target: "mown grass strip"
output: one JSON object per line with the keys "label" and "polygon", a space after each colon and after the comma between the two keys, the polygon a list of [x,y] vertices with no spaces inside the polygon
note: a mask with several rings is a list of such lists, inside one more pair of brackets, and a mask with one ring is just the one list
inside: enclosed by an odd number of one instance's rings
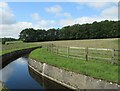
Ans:
{"label": "mown grass strip", "polygon": [[37,60],[41,62],[45,62],[54,66],[68,70],[69,70],[79,73],[91,76],[95,78],[103,79],[109,81],[115,82],[118,83],[118,66],[116,65],[108,64],[105,62],[94,61],[96,60],[87,61],[75,59],[68,58],[62,57],[56,54],[50,53],[52,52],[47,52],[45,48],[40,48],[42,49],[37,49],[33,51],[30,55],[31,58]]}

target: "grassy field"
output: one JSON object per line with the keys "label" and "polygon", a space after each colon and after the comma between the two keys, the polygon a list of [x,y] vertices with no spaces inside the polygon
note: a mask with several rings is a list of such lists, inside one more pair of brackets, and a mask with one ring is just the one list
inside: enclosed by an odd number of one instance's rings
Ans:
{"label": "grassy field", "polygon": [[41,42],[28,43],[24,43],[21,41],[6,42],[8,43],[4,45],[3,46],[0,42],[1,45],[0,46],[1,50],[0,48],[0,54],[3,54],[16,50],[27,48],[35,46],[38,46],[42,44],[44,45],[45,44],[52,43],[58,46],[73,46],[82,47],[86,47],[101,48],[111,48],[118,49],[118,38],[113,38],[111,39],[98,39],[84,40],[73,40],[59,41],[55,41]]}
{"label": "grassy field", "polygon": [[118,49],[118,42],[120,46],[120,37],[119,39],[117,38],[112,38],[110,39],[97,39],[83,40],[73,40],[59,41],[55,41],[45,42],[41,42],[44,44],[49,43],[53,43],[58,46],[68,46],[83,47],[88,47],[91,48],[89,47],[94,48],[109,48],[114,49],[112,48],[117,49]]}
{"label": "grassy field", "polygon": [[[61,50],[62,54],[65,54],[67,57],[66,50],[67,52],[66,48],[60,48],[60,47],[64,46],[62,47],[83,47],[94,48],[98,48],[113,49],[118,50],[118,48],[119,50],[118,45],[120,45],[120,38],[113,38],[109,39],[97,39],[83,40],[72,40],[60,41],[44,42],[41,44],[52,43],[57,46],[61,46],[59,47]],[[88,56],[95,57],[109,58],[109,60],[97,59],[95,60],[108,61],[109,63],[112,62],[112,52],[110,51],[94,51],[96,50],[90,51],[89,49],[89,53]],[[115,55],[114,59],[115,58],[114,60],[116,60],[113,62],[118,63],[118,53],[119,55],[118,51],[115,51]],[[83,55],[84,55],[83,51],[84,52],[84,50],[82,51],[76,50],[79,51],[78,55]],[[74,53],[70,52],[70,55],[77,55],[77,53],[73,52]],[[97,52],[97,54],[91,54],[94,53]],[[91,59],[93,58],[88,57]],[[84,59],[85,57],[83,56],[83,57]],[[82,56],[80,56],[81,57],[82,59]]]}
{"label": "grassy field", "polygon": [[40,46],[40,42],[39,44],[37,43],[24,43],[21,41],[15,41],[11,42],[6,43],[8,44],[2,45],[1,44],[2,48],[0,51],[0,54],[4,54],[9,52],[22,49],[29,48],[37,46]]}
{"label": "grassy field", "polygon": [[115,82],[118,83],[118,67],[117,65],[107,64],[106,62],[100,61],[102,62],[97,62],[93,60],[89,61],[80,60],[76,59],[67,58],[59,56],[59,55],[48,52],[47,52],[45,48],[41,48],[43,49],[38,49],[33,51],[30,55],[30,57],[36,60],[43,62],[45,62],[52,65],[68,70],[69,70],[80,73],[91,76],[95,78],[98,78],[103,79],[109,81]]}

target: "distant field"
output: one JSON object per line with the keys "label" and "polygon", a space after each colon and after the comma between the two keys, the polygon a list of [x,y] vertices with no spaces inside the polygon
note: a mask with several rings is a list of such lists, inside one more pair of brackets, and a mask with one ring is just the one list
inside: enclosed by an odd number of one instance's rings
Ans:
{"label": "distant field", "polygon": [[119,39],[117,38],[113,38],[111,39],[97,39],[83,40],[71,40],[59,41],[55,41],[41,42],[37,42],[31,43],[33,42],[29,43],[24,43],[21,41],[6,42],[9,44],[7,45],[0,45],[0,48],[3,48],[0,50],[0,54],[2,54],[15,50],[26,48],[36,46],[38,46],[42,44],[50,43],[54,43],[55,45],[62,46],[71,46],[86,47],[101,48],[111,48],[118,49],[118,39],[120,44],[120,37]]}
{"label": "distant field", "polygon": [[58,41],[54,41],[50,42],[52,41],[48,42],[42,42],[43,44],[48,43],[53,43],[58,46],[69,46],[84,47],[99,48],[111,48],[118,49],[118,40],[120,45],[120,38],[112,38],[110,39],[94,39],[86,40],[88,39],[84,40],[72,40]]}

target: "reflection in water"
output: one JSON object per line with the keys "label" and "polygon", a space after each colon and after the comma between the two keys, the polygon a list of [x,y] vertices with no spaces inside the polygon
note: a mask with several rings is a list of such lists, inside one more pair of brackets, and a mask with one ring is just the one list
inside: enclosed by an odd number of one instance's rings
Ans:
{"label": "reflection in water", "polygon": [[5,84],[6,87],[10,89],[42,89],[44,88],[32,78],[29,74],[28,69],[28,65],[27,60],[29,59],[22,57],[12,62],[5,67],[1,70],[2,74],[2,80]]}
{"label": "reflection in water", "polygon": [[[11,77],[14,72],[14,70],[13,66],[7,66],[6,69],[3,69],[0,71],[1,77],[0,81],[4,82],[8,82],[6,81]],[[9,70],[6,70],[7,69]]]}
{"label": "reflection in water", "polygon": [[[62,91],[66,90],[70,90],[69,89],[58,84],[45,78],[34,71],[28,66],[28,58],[22,57],[21,57],[10,63],[5,67],[1,70],[0,71],[0,80],[4,82],[6,87],[12,91],[14,89],[39,89],[43,91],[43,90],[45,91],[49,89],[62,89]],[[2,73],[2,78],[1,76]]]}
{"label": "reflection in water", "polygon": [[44,77],[36,72],[30,67],[28,65],[30,75],[35,79],[38,83],[49,91],[50,90],[51,91],[51,89],[58,89],[64,91],[65,90],[66,91],[67,90],[72,91],[74,90],[70,90],[70,89],[59,84]]}

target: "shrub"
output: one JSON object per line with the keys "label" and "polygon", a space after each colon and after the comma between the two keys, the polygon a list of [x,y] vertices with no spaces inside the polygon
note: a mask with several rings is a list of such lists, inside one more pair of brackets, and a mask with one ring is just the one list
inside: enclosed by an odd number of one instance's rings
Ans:
{"label": "shrub", "polygon": [[7,42],[4,40],[2,40],[2,44],[5,44]]}

